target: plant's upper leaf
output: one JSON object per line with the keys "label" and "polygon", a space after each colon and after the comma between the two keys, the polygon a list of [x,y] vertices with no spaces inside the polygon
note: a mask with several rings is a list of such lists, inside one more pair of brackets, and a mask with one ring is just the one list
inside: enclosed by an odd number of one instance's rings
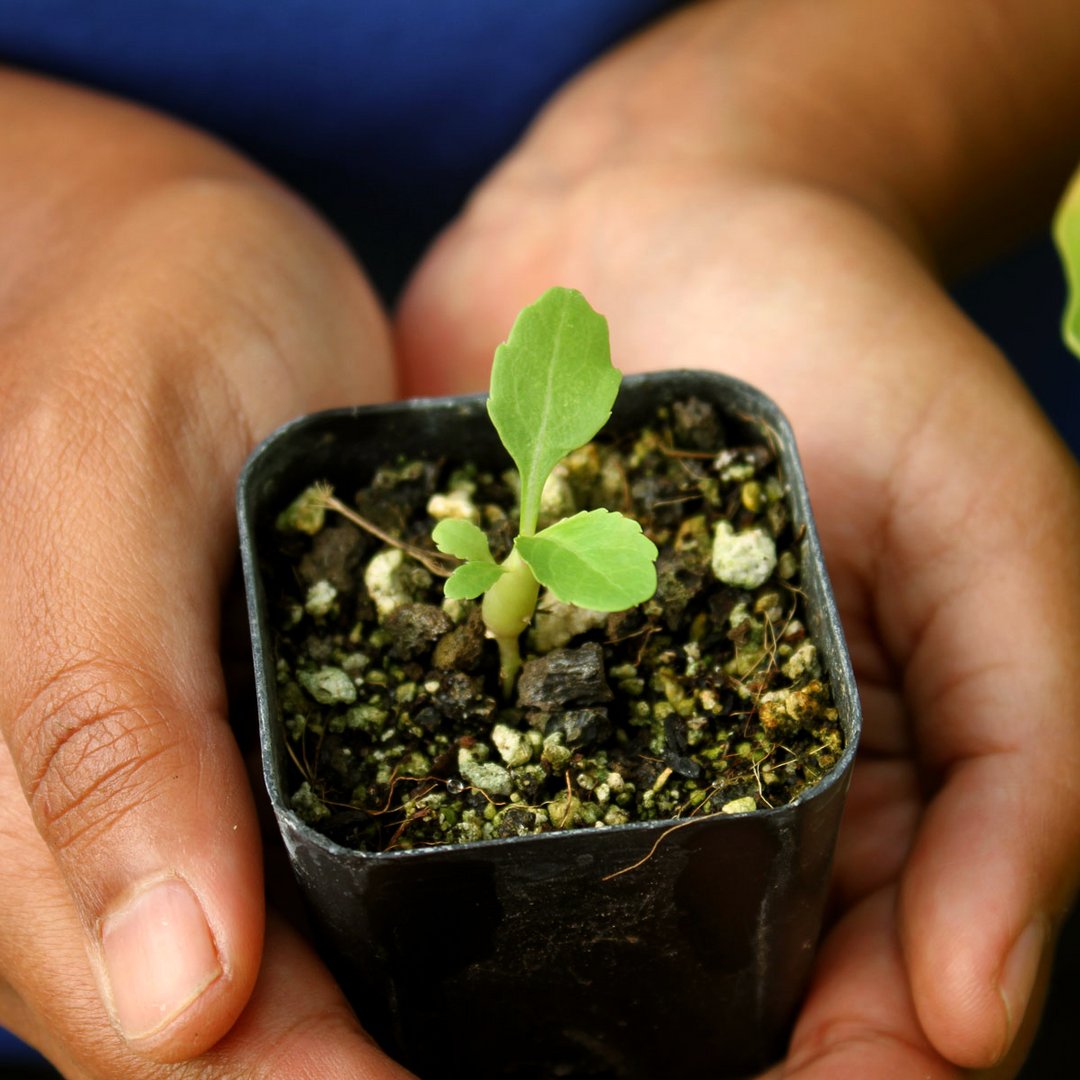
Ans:
{"label": "plant's upper leaf", "polygon": [[495,428],[518,469],[521,479],[521,534],[531,535],[535,530],[541,492],[547,476],[560,459],[592,439],[608,419],[622,376],[611,364],[607,324],[578,291],[556,287],[520,313],[506,342],[497,348],[493,365],[488,411]]}
{"label": "plant's upper leaf", "polygon": [[460,519],[445,519],[438,522],[432,533],[432,538],[440,551],[466,561],[494,563],[494,559],[491,554],[486,534],[477,526],[468,520]]}
{"label": "plant's upper leaf", "polygon": [[466,562],[455,569],[444,585],[445,597],[452,599],[473,599],[485,593],[505,573],[502,567],[492,562]]}
{"label": "plant's upper leaf", "polygon": [[657,548],[642,532],[638,522],[619,514],[600,509],[580,513],[556,523],[532,537],[519,536],[515,542],[517,549],[539,582],[551,590],[561,601],[597,611],[620,611],[643,602],[654,594],[657,581],[654,563],[657,556]]}
{"label": "plant's upper leaf", "polygon": [[1069,295],[1063,319],[1063,336],[1067,345],[1076,355],[1080,357],[1080,172],[1076,173],[1056,214],[1053,231],[1055,240],[1064,265]]}

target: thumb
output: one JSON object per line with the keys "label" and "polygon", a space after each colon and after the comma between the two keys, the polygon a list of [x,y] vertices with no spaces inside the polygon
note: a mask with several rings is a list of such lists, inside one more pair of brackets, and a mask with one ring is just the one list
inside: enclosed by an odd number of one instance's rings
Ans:
{"label": "thumb", "polygon": [[[187,1059],[214,1044],[240,1014],[257,979],[264,921],[259,835],[245,769],[228,726],[218,645],[219,597],[234,560],[232,497],[236,474],[255,437],[298,411],[326,406],[344,394],[370,398],[390,391],[385,334],[379,311],[346,252],[292,201],[252,184],[212,183],[200,178],[141,198],[81,263],[79,276],[45,275],[60,281],[6,323],[0,343],[0,490],[14,513],[0,534],[0,725],[35,823],[62,871],[84,930],[90,961],[113,1024],[134,1049],[161,1062]],[[88,1040],[93,1022],[70,1003],[63,1015]]]}
{"label": "thumb", "polygon": [[[63,870],[87,935],[90,958],[112,1019],[127,1040],[155,1058],[175,1061],[211,1045],[230,1027],[253,987],[261,953],[263,910],[259,837],[243,764],[228,727],[216,637],[219,586],[227,560],[221,520],[197,520],[198,508],[173,456],[154,453],[121,419],[122,438],[140,443],[115,456],[98,435],[96,405],[58,411],[39,406],[34,415],[35,437],[16,462],[47,462],[56,479],[46,488],[36,485],[37,504],[0,542],[4,581],[0,603],[2,714],[0,721],[38,829]],[[8,475],[4,486],[16,499],[31,478]],[[122,477],[111,475],[110,460],[140,462]]]}

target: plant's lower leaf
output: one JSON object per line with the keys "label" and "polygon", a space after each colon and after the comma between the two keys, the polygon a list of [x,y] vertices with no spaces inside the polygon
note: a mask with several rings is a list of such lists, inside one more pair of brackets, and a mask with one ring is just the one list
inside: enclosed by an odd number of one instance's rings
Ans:
{"label": "plant's lower leaf", "polygon": [[455,569],[444,585],[445,596],[452,599],[473,599],[485,593],[505,572],[499,565],[487,562],[467,562]]}
{"label": "plant's lower leaf", "polygon": [[639,523],[620,514],[601,509],[580,513],[556,523],[531,537],[518,537],[514,544],[539,582],[551,590],[559,600],[596,611],[619,611],[637,605],[652,596],[656,588],[656,547],[642,532]]}
{"label": "plant's lower leaf", "polygon": [[490,552],[487,536],[478,526],[468,520],[450,518],[438,522],[432,533],[432,538],[440,551],[466,561],[494,563],[494,559]]}

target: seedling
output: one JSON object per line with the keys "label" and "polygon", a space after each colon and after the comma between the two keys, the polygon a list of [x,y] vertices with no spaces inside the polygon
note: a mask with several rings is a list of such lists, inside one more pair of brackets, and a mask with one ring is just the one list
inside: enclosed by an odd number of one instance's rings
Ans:
{"label": "seedling", "polygon": [[562,458],[591,440],[608,419],[622,376],[611,363],[607,324],[578,291],[554,287],[518,315],[507,341],[496,348],[487,411],[520,476],[519,527],[511,552],[500,564],[495,561],[483,530],[465,519],[445,519],[434,528],[433,538],[440,551],[463,560],[444,585],[447,598],[470,599],[483,595],[482,612],[485,625],[499,646],[503,691],[509,696],[521,664],[519,637],[533,617],[541,584],[561,601],[597,611],[620,611],[644,602],[655,593],[657,549],[634,520],[603,508],[581,512],[537,531],[543,489],[548,476]]}
{"label": "seedling", "polygon": [[1062,325],[1064,342],[1080,357],[1080,171],[1074,177],[1058,208],[1055,218],[1053,232],[1064,267],[1069,295]]}

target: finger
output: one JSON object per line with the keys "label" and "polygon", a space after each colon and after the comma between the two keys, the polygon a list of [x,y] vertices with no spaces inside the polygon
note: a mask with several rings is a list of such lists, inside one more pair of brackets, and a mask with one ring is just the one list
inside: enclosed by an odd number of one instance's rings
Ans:
{"label": "finger", "polygon": [[[911,850],[923,810],[923,795],[911,762],[876,756],[861,751],[853,773],[835,856],[833,898],[842,910],[853,906],[865,897],[898,880]],[[872,722],[869,712],[865,722]]]}
{"label": "finger", "polygon": [[858,905],[832,930],[819,955],[812,986],[793,1034],[790,1049],[784,1064],[766,1075],[769,1080],[864,1080],[868,1077],[931,1080],[957,1080],[961,1071],[943,1059],[923,1035],[913,1004],[895,925],[895,891],[884,888]]}
{"label": "finger", "polygon": [[[520,274],[517,267],[505,265],[518,252],[529,250],[529,242],[520,236],[521,228],[505,221],[502,235],[497,225],[479,230],[471,217],[454,222],[440,235],[409,282],[398,305],[395,322],[395,352],[399,359],[404,392],[413,396],[431,396],[477,392],[487,388],[494,349],[506,336],[518,311],[556,283],[585,289],[579,273],[562,278],[538,256],[536,274]],[[546,218],[543,208],[531,199],[529,220]],[[484,251],[504,268],[497,274],[485,265]],[[504,236],[516,242],[507,246]]]}
{"label": "finger", "polygon": [[[1080,733],[1074,701],[1080,645],[1080,615],[1070,598],[1080,595],[1080,566],[1075,547],[1080,511],[1076,468],[1046,432],[1018,386],[994,386],[1006,379],[992,356],[940,401],[910,446],[897,487],[906,493],[893,505],[878,586],[881,626],[894,654],[907,670],[907,701],[922,751],[927,783],[936,790],[902,881],[901,934],[922,1022],[940,1052],[968,1067],[985,1067],[1001,1059],[1015,1038],[1051,942],[1052,928],[1074,895],[1080,847]],[[1015,502],[1020,485],[1031,500],[1039,512],[1032,515]]]}
{"label": "finger", "polygon": [[[337,369],[344,392],[390,392],[380,337],[366,333],[367,307],[341,317],[349,329],[300,334],[301,300],[320,291],[344,303],[364,300],[358,275],[346,288],[340,265],[295,283],[287,214],[232,189],[209,193],[204,185],[128,222],[86,280],[8,344],[12,357],[41,357],[39,364],[13,361],[6,370],[7,407],[0,484],[19,514],[0,540],[0,562],[7,576],[0,600],[0,721],[35,822],[64,875],[86,934],[92,970],[113,1022],[132,1046],[163,1061],[190,1057],[216,1042],[237,1018],[255,982],[262,942],[263,908],[258,834],[243,766],[227,727],[216,631],[219,592],[232,560],[232,492],[236,474],[254,438],[292,413],[328,402]],[[213,267],[191,265],[206,252],[185,247],[187,231],[225,241]],[[284,317],[284,329],[260,330],[249,306],[282,294],[265,319]],[[238,288],[236,276],[248,291],[223,320],[219,297]],[[370,368],[349,373],[340,359],[366,347]],[[171,250],[165,270],[157,259],[158,243]],[[306,224],[293,239],[311,243]]]}
{"label": "finger", "polygon": [[[221,553],[189,539],[179,514],[196,509],[182,497],[157,511],[153,485],[183,491],[183,478],[148,455],[152,443],[143,430],[128,448],[97,434],[100,418],[73,407],[60,416],[36,412],[39,439],[25,445],[25,460],[52,460],[58,477],[46,490],[34,483],[42,521],[26,521],[6,553],[5,565],[19,583],[3,604],[4,639],[28,644],[0,661],[7,689],[2,724],[38,827],[64,870],[86,927],[101,990],[115,1021],[129,1039],[165,1056],[185,1056],[226,1031],[255,980],[262,933],[258,845],[250,799],[225,722],[221,678],[215,667],[215,609]],[[77,469],[59,429],[62,423],[86,433],[78,449],[84,467]],[[136,451],[143,462],[134,478],[115,474],[112,463]],[[105,404],[122,431],[131,431],[119,405]],[[7,477],[8,492],[27,491],[27,477]],[[101,409],[89,391],[83,409]],[[62,479],[84,477],[77,487]]]}
{"label": "finger", "polygon": [[[107,1023],[85,950],[81,925],[58,867],[30,822],[29,812],[18,791],[10,757],[0,745],[0,861],[8,872],[0,878],[0,908],[7,916],[0,924],[0,962],[17,980],[9,994],[0,999],[0,1020],[45,1053],[72,1080],[144,1080],[242,1078],[400,1080],[409,1075],[379,1052],[359,1027],[335,983],[308,947],[286,924],[273,919],[268,929],[264,963],[249,1002],[232,1030],[210,1052],[190,1063],[153,1066],[124,1043]],[[23,886],[25,880],[34,880],[33,891]]]}
{"label": "finger", "polygon": [[266,1080],[403,1080],[413,1075],[389,1059],[363,1031],[332,978],[305,942],[286,923],[270,918],[265,964],[247,1010],[223,1042],[209,1053],[204,1061],[223,1075]]}
{"label": "finger", "polygon": [[111,1061],[116,1052],[126,1048],[109,1024],[90,970],[83,929],[76,915],[70,895],[54,859],[36,831],[6,745],[0,742],[0,863],[4,868],[0,883],[0,967],[8,976],[9,984],[0,1002],[0,1023],[50,1059],[68,1080],[81,1080],[92,1075],[69,1050],[73,1044],[80,1043],[90,1060]]}

